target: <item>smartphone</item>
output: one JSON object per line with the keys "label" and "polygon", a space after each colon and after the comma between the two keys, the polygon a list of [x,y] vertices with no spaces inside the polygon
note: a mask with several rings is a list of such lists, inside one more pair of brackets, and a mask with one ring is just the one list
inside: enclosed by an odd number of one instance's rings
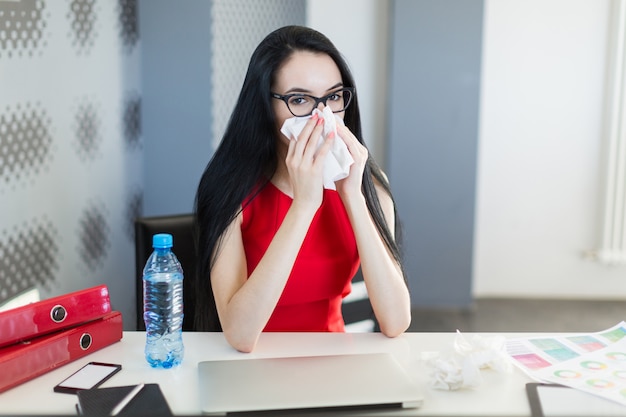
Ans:
{"label": "smartphone", "polygon": [[116,373],[120,371],[122,367],[120,364],[116,364],[97,362],[90,362],[64,380],[54,387],[54,392],[75,394],[77,391],[89,389],[97,387],[110,378]]}

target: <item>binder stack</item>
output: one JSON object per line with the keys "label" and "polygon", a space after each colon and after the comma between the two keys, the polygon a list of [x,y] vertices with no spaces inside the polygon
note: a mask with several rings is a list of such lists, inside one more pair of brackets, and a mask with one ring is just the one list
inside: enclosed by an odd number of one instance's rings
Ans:
{"label": "binder stack", "polygon": [[0,313],[0,393],[88,354],[121,340],[123,327],[121,312],[112,311],[108,289],[104,284],[8,310]]}

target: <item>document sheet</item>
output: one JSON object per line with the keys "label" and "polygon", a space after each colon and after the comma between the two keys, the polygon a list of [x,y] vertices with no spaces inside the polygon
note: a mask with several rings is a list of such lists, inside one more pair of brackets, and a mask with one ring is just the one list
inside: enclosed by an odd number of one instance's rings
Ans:
{"label": "document sheet", "polygon": [[537,381],[564,385],[605,398],[626,406],[626,323],[622,321],[613,327],[596,333],[576,334],[555,337],[547,336],[531,338],[508,339],[505,348],[515,364]]}

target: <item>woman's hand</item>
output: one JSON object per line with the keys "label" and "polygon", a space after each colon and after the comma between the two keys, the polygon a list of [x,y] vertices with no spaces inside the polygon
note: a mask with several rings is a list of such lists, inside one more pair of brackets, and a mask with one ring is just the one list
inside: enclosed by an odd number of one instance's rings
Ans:
{"label": "woman's hand", "polygon": [[293,192],[293,205],[315,212],[320,207],[323,197],[323,168],[325,159],[330,149],[334,135],[330,133],[318,150],[318,143],[323,131],[324,119],[314,114],[308,122],[296,140],[290,140],[285,161],[288,170]]}
{"label": "woman's hand", "polygon": [[[342,200],[354,231],[361,264],[361,268],[369,297],[371,303],[382,333],[390,337],[395,337],[405,331],[408,327],[411,319],[410,306],[410,296],[400,267],[385,245],[376,227],[367,207],[365,198],[361,189],[364,170],[368,157],[368,151],[345,126],[338,126],[338,133],[344,140],[355,162],[350,168],[350,174],[344,179],[336,182],[337,190]],[[393,201],[383,188],[375,183],[376,191],[388,227],[392,234],[395,228],[395,221]]]}
{"label": "woman's hand", "polygon": [[354,164],[350,168],[349,176],[336,182],[337,190],[343,199],[362,195],[361,189],[364,170],[368,157],[368,151],[366,147],[361,144],[350,130],[345,126],[338,123],[337,128],[339,136],[343,139],[350,153],[354,160]]}

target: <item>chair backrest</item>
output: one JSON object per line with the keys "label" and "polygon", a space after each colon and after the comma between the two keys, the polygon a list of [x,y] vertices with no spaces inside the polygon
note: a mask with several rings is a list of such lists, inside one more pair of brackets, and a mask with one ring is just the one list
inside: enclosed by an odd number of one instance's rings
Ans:
{"label": "chair backrest", "polygon": [[184,317],[183,322],[183,330],[188,331],[193,330],[194,320],[193,285],[196,272],[196,251],[193,234],[194,220],[193,214],[179,214],[174,215],[136,218],[135,223],[136,275],[136,286],[137,330],[145,330],[145,324],[143,318],[143,284],[142,277],[145,264],[152,251],[152,235],[159,233],[170,233],[173,237],[173,251],[182,265],[184,275],[183,288]]}

